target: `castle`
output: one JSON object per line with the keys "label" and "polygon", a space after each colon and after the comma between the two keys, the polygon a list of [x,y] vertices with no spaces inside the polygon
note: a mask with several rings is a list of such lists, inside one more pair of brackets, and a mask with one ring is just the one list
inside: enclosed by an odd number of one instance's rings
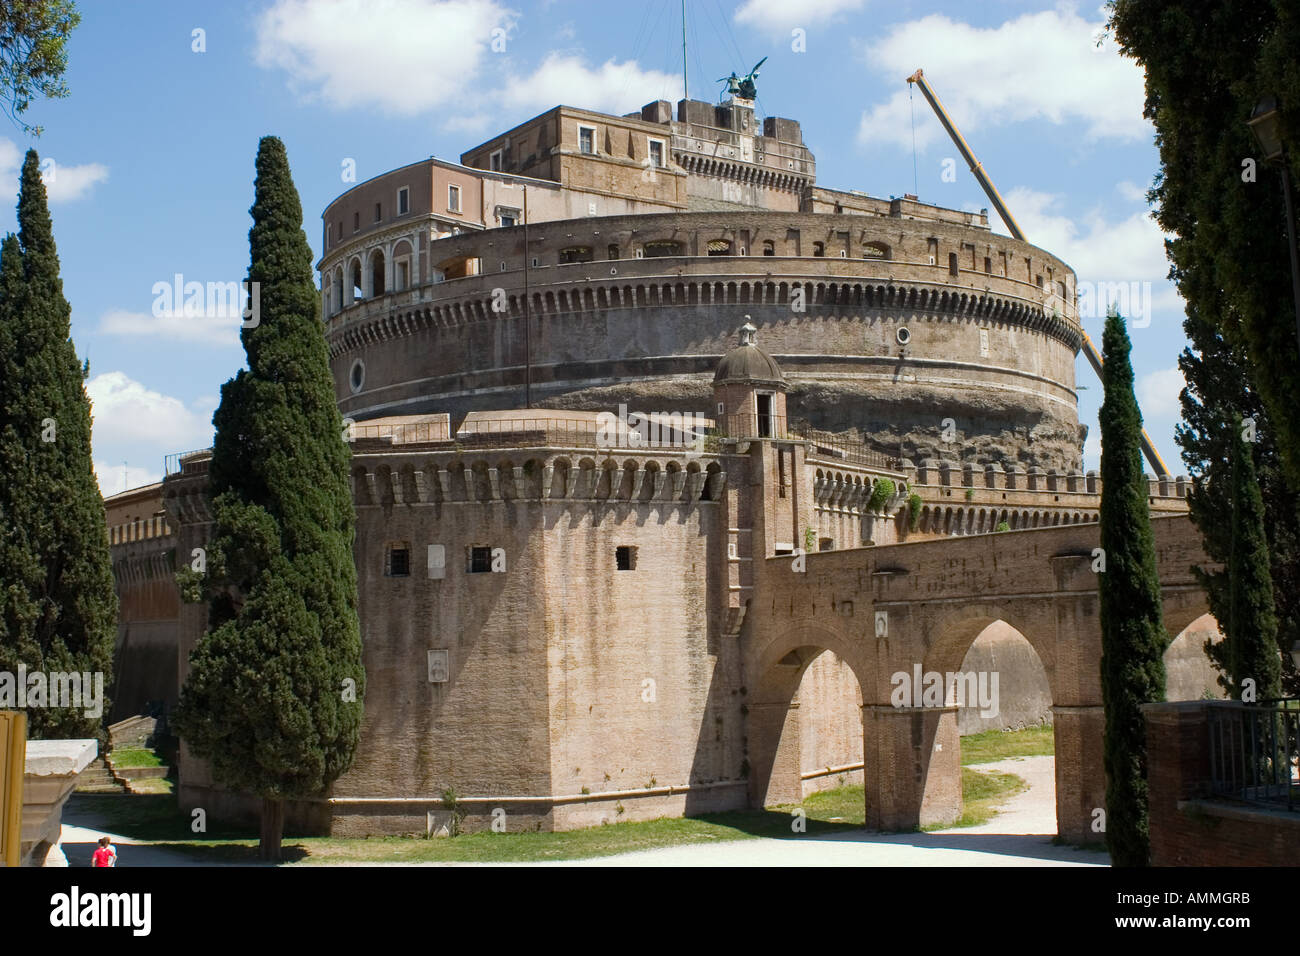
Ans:
{"label": "castle", "polygon": [[[864,714],[886,703],[888,680],[838,637],[767,661],[757,636],[795,608],[824,551],[862,556],[854,587],[868,591],[899,569],[872,563],[882,547],[951,537],[1051,527],[1094,536],[1100,490],[1096,474],[1083,474],[1073,366],[1081,341],[1072,269],[1045,250],[990,232],[986,215],[820,187],[797,121],[755,117],[753,101],[732,95],[724,104],[655,102],[621,118],[560,105],[462,154],[460,164],[431,158],[357,184],[322,213],[321,314],[339,403],[350,429],[361,623],[368,688],[356,762],[326,796],[290,808],[301,823],[340,834],[431,832],[448,823],[447,790],[472,828],[503,812],[510,828],[559,828],[766,804],[865,777]],[[159,554],[177,568],[210,534],[206,451],[173,457],[164,483],[117,499],[165,508],[153,538],[112,520],[120,588],[157,589]],[[180,800],[219,814],[249,806],[213,784],[203,762],[182,756]],[[206,623],[206,607],[174,603],[176,688]],[[818,606],[865,640],[871,598],[846,592]],[[1151,479],[1153,515],[1185,515],[1185,480]],[[1037,644],[1054,687],[1059,661]],[[1091,734],[1087,720],[1059,733]]]}

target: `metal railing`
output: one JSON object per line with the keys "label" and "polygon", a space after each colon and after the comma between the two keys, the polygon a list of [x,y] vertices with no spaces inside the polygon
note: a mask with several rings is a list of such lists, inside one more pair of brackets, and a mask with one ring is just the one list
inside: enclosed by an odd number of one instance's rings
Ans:
{"label": "metal railing", "polygon": [[[187,459],[201,459],[205,462],[211,457],[212,448],[205,448],[170,454],[165,457],[164,466],[164,477],[180,473],[186,469]],[[189,470],[206,471],[206,467],[195,469],[199,461],[189,462],[190,466]]]}
{"label": "metal railing", "polygon": [[826,458],[886,470],[898,470],[901,464],[897,458],[885,455],[869,448],[863,443],[814,429],[805,429],[801,436],[813,444],[809,452],[810,457]]}
{"label": "metal railing", "polygon": [[1290,811],[1300,811],[1300,699],[1279,699],[1248,703],[1234,701],[1214,702],[1208,708],[1210,771],[1210,790],[1214,795]]}

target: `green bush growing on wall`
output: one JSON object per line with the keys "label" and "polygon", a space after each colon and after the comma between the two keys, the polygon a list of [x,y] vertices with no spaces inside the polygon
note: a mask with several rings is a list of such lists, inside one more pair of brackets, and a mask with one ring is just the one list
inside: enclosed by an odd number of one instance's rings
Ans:
{"label": "green bush growing on wall", "polygon": [[885,506],[886,502],[894,496],[896,489],[892,480],[888,478],[881,478],[876,483],[868,503],[868,511],[879,511]]}

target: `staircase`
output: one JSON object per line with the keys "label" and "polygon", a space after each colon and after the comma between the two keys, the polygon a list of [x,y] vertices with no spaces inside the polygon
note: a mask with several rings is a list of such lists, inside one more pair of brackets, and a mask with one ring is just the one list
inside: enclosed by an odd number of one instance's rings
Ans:
{"label": "staircase", "polygon": [[106,763],[104,758],[101,754],[79,774],[76,785],[75,792],[81,793],[104,794],[120,794],[125,792],[121,783],[113,776]]}

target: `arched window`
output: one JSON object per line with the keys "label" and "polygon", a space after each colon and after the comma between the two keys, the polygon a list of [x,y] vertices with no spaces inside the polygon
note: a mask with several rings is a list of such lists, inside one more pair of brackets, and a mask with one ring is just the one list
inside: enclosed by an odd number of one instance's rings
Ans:
{"label": "arched window", "polygon": [[886,260],[890,258],[890,249],[888,245],[880,242],[869,242],[864,244],[861,256],[865,259],[882,259]]}
{"label": "arched window", "polygon": [[354,259],[352,263],[351,272],[352,272],[353,300],[358,301],[365,298],[362,282],[362,268],[359,260]]}
{"label": "arched window", "polygon": [[385,294],[384,253],[377,249],[371,253],[370,262],[371,296],[380,296]]}
{"label": "arched window", "polygon": [[763,256],[775,256],[774,242],[773,240],[766,240],[763,244]]}
{"label": "arched window", "polygon": [[707,241],[707,256],[731,256],[732,245],[729,240],[721,239]]}
{"label": "arched window", "polygon": [[813,242],[813,257],[824,257],[824,242]]}

